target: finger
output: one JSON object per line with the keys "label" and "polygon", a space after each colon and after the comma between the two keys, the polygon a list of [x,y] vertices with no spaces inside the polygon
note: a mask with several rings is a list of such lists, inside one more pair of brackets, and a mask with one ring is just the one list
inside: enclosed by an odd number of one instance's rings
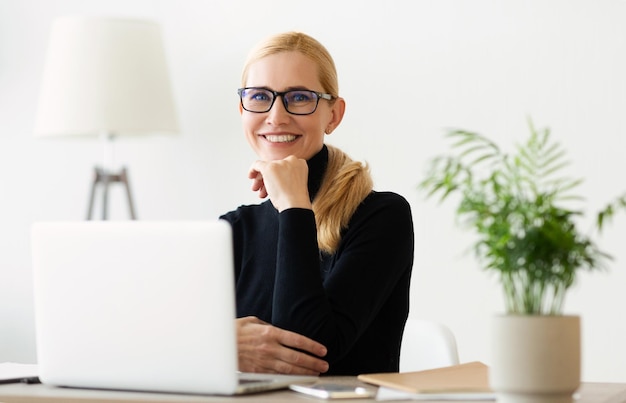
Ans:
{"label": "finger", "polygon": [[328,363],[320,358],[327,354],[327,350],[325,346],[307,337],[294,332],[289,331],[277,328],[271,328],[276,334],[276,340],[282,345],[289,348],[280,350],[278,358],[291,366],[306,370],[311,370],[316,372],[323,373],[328,370]]}
{"label": "finger", "polygon": [[276,328],[278,331],[277,340],[282,344],[293,349],[301,350],[319,357],[323,357],[327,354],[327,350],[325,346],[307,337],[294,332]]}
{"label": "finger", "polygon": [[276,363],[276,368],[279,372],[295,374],[317,374],[328,372],[329,366],[327,362],[321,359],[302,352],[286,348],[281,353],[278,357],[280,359]]}
{"label": "finger", "polygon": [[252,181],[251,190],[255,191],[259,191],[260,189],[264,188],[264,183],[262,179],[258,180],[259,179],[255,179]]}
{"label": "finger", "polygon": [[251,186],[251,190],[256,192],[257,190],[259,193],[259,197],[262,198],[266,198],[268,195],[262,176],[260,174],[255,178],[254,178]]}
{"label": "finger", "polygon": [[251,179],[255,179],[259,175],[261,175],[264,168],[267,164],[266,162],[259,160],[258,160],[253,163],[249,169],[248,176]]}
{"label": "finger", "polygon": [[327,362],[319,358],[307,354],[303,352],[297,351],[281,345],[273,343],[262,343],[255,346],[254,351],[250,351],[251,354],[244,354],[248,361],[247,365],[254,365],[254,370],[264,372],[272,372],[288,374],[313,375],[317,375],[327,372],[329,367]]}
{"label": "finger", "polygon": [[254,191],[258,190],[263,184],[264,183],[262,174],[260,172],[256,171],[250,171],[248,177],[249,175],[249,179],[252,179],[252,187]]}

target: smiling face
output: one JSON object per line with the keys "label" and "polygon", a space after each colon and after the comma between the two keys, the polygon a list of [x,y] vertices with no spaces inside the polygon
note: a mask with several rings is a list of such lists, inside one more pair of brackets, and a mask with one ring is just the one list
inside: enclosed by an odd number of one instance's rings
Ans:
{"label": "smiling face", "polygon": [[[316,112],[309,115],[292,115],[285,110],[282,97],[277,97],[270,111],[263,113],[248,112],[240,108],[244,133],[250,145],[262,161],[282,159],[290,155],[307,160],[321,150],[324,140],[324,135],[333,131],[341,121],[345,107],[344,100],[340,98],[330,101],[320,98]],[[312,60],[298,51],[285,51],[266,56],[252,63],[248,68],[245,87],[261,87],[280,92],[292,89],[304,89],[320,92],[326,92],[319,80],[318,68]]]}

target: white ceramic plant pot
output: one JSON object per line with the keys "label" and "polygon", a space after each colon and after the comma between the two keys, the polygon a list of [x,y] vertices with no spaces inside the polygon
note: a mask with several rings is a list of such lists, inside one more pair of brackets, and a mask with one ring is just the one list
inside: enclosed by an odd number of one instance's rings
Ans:
{"label": "white ceramic plant pot", "polygon": [[502,315],[494,318],[492,348],[493,356],[490,371],[490,383],[499,403],[573,403],[573,395],[580,385],[580,320],[579,316]]}

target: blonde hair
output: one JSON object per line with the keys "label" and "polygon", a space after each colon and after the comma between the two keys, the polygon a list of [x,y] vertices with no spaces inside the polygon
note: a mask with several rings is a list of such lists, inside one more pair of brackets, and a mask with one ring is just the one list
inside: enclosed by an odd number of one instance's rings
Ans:
{"label": "blonde hair", "polygon": [[327,145],[329,154],[326,172],[320,188],[313,202],[313,209],[316,219],[319,249],[325,253],[332,254],[336,251],[341,240],[341,233],[346,228],[355,211],[366,197],[370,194],[373,188],[373,183],[368,166],[353,160],[340,149]]}
{"label": "blonde hair", "polygon": [[336,69],[333,58],[328,51],[319,41],[304,33],[292,31],[271,36],[255,47],[248,56],[243,68],[242,77],[242,87],[246,85],[250,65],[262,58],[282,52],[296,51],[311,59],[318,68],[318,78],[323,88],[321,90],[332,95],[334,98],[338,97],[339,89]]}
{"label": "blonde hair", "polygon": [[[318,246],[321,251],[332,255],[337,249],[341,240],[342,231],[347,228],[348,224],[354,213],[363,200],[372,192],[373,182],[367,165],[354,161],[346,154],[337,148],[327,145],[329,154],[327,168],[320,188],[312,204],[317,226]],[[247,78],[250,65],[265,57],[282,52],[296,51],[311,59],[318,69],[318,78],[322,86],[321,90],[332,95],[334,99],[339,96],[338,78],[334,60],[326,48],[318,41],[307,34],[292,31],[275,35],[268,38],[251,51],[244,66],[242,74],[242,86],[247,85]]]}

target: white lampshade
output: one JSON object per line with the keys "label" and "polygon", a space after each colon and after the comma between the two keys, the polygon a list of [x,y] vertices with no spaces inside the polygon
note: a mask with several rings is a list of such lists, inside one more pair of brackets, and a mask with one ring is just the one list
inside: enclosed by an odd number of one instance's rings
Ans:
{"label": "white lampshade", "polygon": [[62,17],[53,22],[44,72],[35,129],[36,136],[75,135],[94,135],[105,132],[114,135],[132,134],[152,132],[178,132],[178,125],[161,34],[159,25],[153,21],[103,17]]}

